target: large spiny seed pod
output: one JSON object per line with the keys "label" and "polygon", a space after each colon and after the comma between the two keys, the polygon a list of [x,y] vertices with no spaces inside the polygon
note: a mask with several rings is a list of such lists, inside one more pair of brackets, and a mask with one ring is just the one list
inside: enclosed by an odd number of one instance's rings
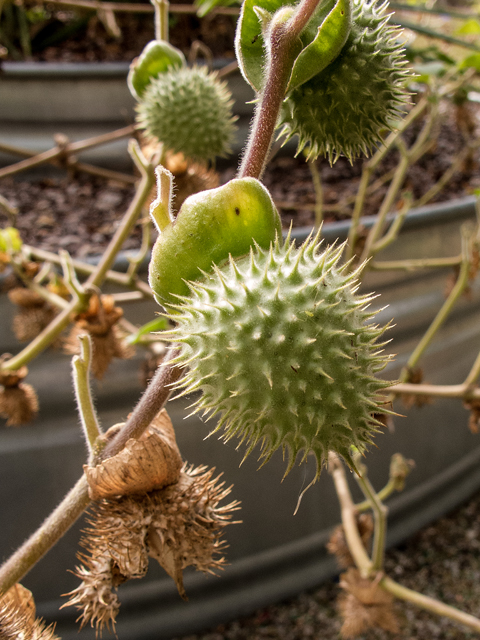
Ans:
{"label": "large spiny seed pod", "polygon": [[35,604],[31,592],[19,583],[17,583],[6,592],[0,596],[0,636],[1,640],[59,640],[54,633],[54,625],[47,626],[42,620],[35,617]]}
{"label": "large spiny seed pod", "polygon": [[174,317],[178,324],[168,337],[182,346],[177,362],[188,370],[178,385],[186,393],[202,389],[196,409],[211,417],[219,413],[220,419],[215,431],[224,427],[224,440],[236,436],[249,444],[247,454],[260,442],[262,446],[262,457],[267,460],[278,447],[290,450],[289,472],[299,451],[313,452],[317,461],[317,477],[329,451],[336,451],[354,468],[349,449],[353,445],[363,451],[380,424],[374,417],[375,412],[384,411],[379,392],[390,384],[375,377],[389,359],[378,350],[376,341],[384,330],[367,322],[374,314],[366,310],[372,297],[356,295],[356,275],[338,264],[344,247],[328,248],[320,254],[318,235],[298,249],[288,240],[283,247],[277,241],[268,253],[258,248],[248,258],[220,269],[201,283],[191,283],[191,296],[184,298]]}
{"label": "large spiny seed pod", "polygon": [[339,56],[321,72],[292,92],[285,102],[282,114],[283,131],[289,137],[299,135],[299,152],[307,145],[309,159],[325,154],[332,163],[342,154],[350,160],[363,153],[368,155],[369,151],[381,141],[383,130],[391,130],[400,116],[408,96],[404,87],[409,74],[405,67],[406,63],[401,45],[398,40],[398,29],[388,24],[389,15],[385,15],[386,2],[378,4],[377,0],[353,0],[351,31]]}
{"label": "large spiny seed pod", "polygon": [[137,108],[138,113],[137,120],[148,135],[158,139],[174,152],[182,152],[187,156],[199,161],[213,159],[216,155],[223,156],[229,154],[234,132],[234,119],[231,112],[232,100],[225,83],[219,81],[215,73],[208,73],[203,67],[185,68],[168,71],[153,79],[147,87]]}

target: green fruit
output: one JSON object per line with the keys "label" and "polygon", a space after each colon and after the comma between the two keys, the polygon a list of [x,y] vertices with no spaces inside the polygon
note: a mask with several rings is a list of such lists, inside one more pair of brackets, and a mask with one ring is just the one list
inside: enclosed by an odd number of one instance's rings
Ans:
{"label": "green fruit", "polygon": [[231,111],[232,104],[231,95],[224,82],[219,81],[216,73],[208,73],[206,69],[198,67],[190,68],[185,67],[167,71],[151,81],[145,90],[137,107],[137,121],[148,135],[158,139],[169,149],[176,153],[181,152],[187,156],[200,161],[213,159],[217,155],[224,156],[229,153],[234,134],[234,118]]}
{"label": "green fruit", "polygon": [[388,17],[384,14],[386,3],[377,6],[377,0],[353,0],[351,29],[340,54],[322,71],[290,93],[284,103],[281,117],[282,131],[289,138],[295,135],[299,137],[299,153],[307,144],[309,159],[325,154],[332,163],[342,154],[350,160],[362,153],[366,154],[381,141],[384,130],[392,130],[402,111],[408,96],[404,87],[409,74],[405,68],[405,59],[396,28],[388,25]]}
{"label": "green fruit", "polygon": [[159,40],[155,40],[148,43],[138,58],[133,61],[131,65],[127,80],[128,86],[134,98],[140,100],[152,79],[171,69],[186,66],[186,61],[182,52],[165,41]]}
{"label": "green fruit", "polygon": [[337,452],[354,468],[349,448],[353,445],[362,453],[381,423],[375,417],[376,412],[386,412],[379,392],[390,384],[375,377],[390,359],[380,351],[376,342],[384,330],[369,322],[374,313],[366,310],[373,296],[357,295],[356,275],[339,263],[344,246],[330,248],[320,253],[318,235],[299,248],[288,241],[283,247],[277,240],[270,251],[251,250],[250,257],[215,270],[213,274],[200,283],[191,283],[191,294],[177,307],[176,326],[166,338],[181,345],[181,353],[175,361],[186,369],[184,377],[177,385],[185,394],[202,390],[202,395],[195,401],[196,409],[209,417],[220,416],[215,432],[223,427],[225,440],[237,437],[248,445],[247,455],[258,444],[262,445],[261,456],[267,460],[277,448],[290,450],[289,471],[299,451],[304,450],[303,460],[311,451],[316,458],[318,475],[329,451]]}
{"label": "green fruit", "polygon": [[253,241],[266,249],[277,236],[281,238],[281,224],[279,215],[268,191],[259,181],[253,178],[233,179],[219,188],[194,194],[185,200],[174,222],[164,227],[153,248],[149,271],[149,282],[158,302],[164,306],[177,305],[180,296],[188,295],[189,289],[187,282],[197,280],[212,269],[212,264],[219,264],[228,259],[229,255],[236,257],[248,254]]}

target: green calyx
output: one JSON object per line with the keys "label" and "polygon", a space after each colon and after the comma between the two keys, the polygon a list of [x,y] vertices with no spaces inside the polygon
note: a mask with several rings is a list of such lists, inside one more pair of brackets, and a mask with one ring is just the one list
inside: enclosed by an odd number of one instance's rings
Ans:
{"label": "green calyx", "polygon": [[186,66],[186,61],[182,52],[165,41],[159,40],[154,40],[147,44],[138,58],[134,59],[130,67],[127,82],[130,92],[136,100],[141,100],[147,87],[153,79],[173,68],[178,68]]}
{"label": "green calyx", "polygon": [[347,39],[338,56],[319,73],[287,94],[281,114],[282,133],[287,135],[287,139],[297,135],[299,139],[298,153],[307,146],[309,159],[323,155],[327,156],[330,162],[335,162],[341,154],[351,160],[362,153],[366,154],[381,141],[385,130],[392,130],[400,117],[408,97],[404,87],[409,74],[405,67],[406,63],[396,28],[388,25],[388,18],[385,14],[386,2],[378,6],[376,0],[353,0],[351,27]]}
{"label": "green calyx", "polygon": [[[161,181],[165,180],[166,170],[159,174],[159,198],[152,204],[151,213],[161,232],[153,248],[149,269],[149,282],[158,303],[170,309],[177,304],[180,296],[188,295],[189,289],[187,282],[203,278],[206,272],[211,272],[214,264],[219,264],[228,260],[229,256],[237,257],[247,255],[254,241],[266,249],[276,237],[281,237],[281,223],[279,215],[268,191],[259,181],[253,178],[235,179],[218,188],[201,192],[186,198],[174,222],[164,224],[170,217],[165,212],[165,195],[162,200]],[[164,190],[167,194],[170,190],[166,184]]]}
{"label": "green calyx", "polygon": [[354,467],[350,451],[352,445],[363,451],[381,424],[375,417],[375,413],[385,411],[380,391],[391,384],[375,377],[388,361],[377,342],[384,330],[370,323],[373,314],[366,310],[372,297],[356,295],[356,274],[339,265],[343,247],[330,247],[320,253],[318,235],[297,249],[289,240],[282,246],[277,240],[267,252],[258,247],[250,252],[250,257],[219,268],[200,283],[190,283],[191,291],[176,308],[176,327],[166,337],[182,347],[176,362],[185,368],[185,376],[177,386],[185,394],[201,390],[195,409],[209,417],[220,417],[214,432],[223,429],[225,441],[236,437],[247,444],[247,456],[257,444],[261,444],[261,456],[266,462],[277,448],[290,452],[287,474],[299,453],[303,451],[303,461],[311,451],[317,460],[317,478],[330,450],[336,452]]}
{"label": "green calyx", "polygon": [[219,81],[216,73],[210,73],[203,67],[182,67],[168,70],[149,82],[137,107],[137,121],[149,136],[156,138],[175,153],[181,152],[193,159],[201,161],[210,160],[217,156],[224,156],[229,153],[235,130],[231,96],[224,82]]}

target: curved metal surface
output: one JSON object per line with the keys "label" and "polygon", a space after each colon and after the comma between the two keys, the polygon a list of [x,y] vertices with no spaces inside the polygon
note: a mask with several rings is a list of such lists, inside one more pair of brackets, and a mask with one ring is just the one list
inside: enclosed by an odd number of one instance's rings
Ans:
{"label": "curved metal surface", "polygon": [[[333,561],[325,552],[325,541],[339,518],[338,504],[328,473],[323,473],[319,482],[305,494],[298,515],[292,517],[299,495],[315,473],[313,463],[294,468],[284,482],[280,482],[286,466],[280,455],[274,455],[268,465],[257,471],[257,462],[252,456],[239,468],[243,453],[212,438],[203,440],[211,428],[195,416],[184,419],[184,404],[175,400],[167,407],[175,424],[179,446],[185,459],[194,464],[208,464],[224,472],[225,483],[235,485],[231,496],[242,501],[242,524],[227,528],[229,565],[218,579],[188,572],[186,586],[190,603],[181,601],[171,580],[153,562],[146,580],[130,583],[120,590],[122,603],[117,630],[119,640],[161,640],[207,628],[319,584],[337,571]],[[3,512],[0,544],[5,557],[28,532],[32,531],[80,475],[85,456],[71,391],[69,360],[57,353],[31,363],[31,382],[38,388],[42,409],[41,420],[20,430],[5,429],[0,432],[0,502],[4,505],[9,495],[16,495],[11,514]],[[480,440],[467,429],[468,414],[460,402],[440,400],[423,408],[397,409],[407,416],[395,418],[395,429],[376,436],[376,448],[366,458],[372,483],[379,489],[387,480],[390,456],[398,451],[418,464],[408,480],[405,491],[389,500],[389,544],[395,544],[464,500],[480,487]],[[370,273],[367,286],[382,293],[382,302],[388,300],[391,306],[380,314],[382,323],[393,316],[398,324],[390,333],[397,356],[385,375],[394,380],[414,344],[441,305],[445,273],[387,277]],[[474,288],[470,299],[463,301],[423,358],[426,379],[435,383],[459,383],[471,365],[480,345],[480,291]],[[77,638],[76,612],[71,609],[58,610],[60,594],[75,588],[77,580],[67,571],[75,566],[80,522],[28,575],[23,583],[34,591],[39,615],[58,622],[58,634],[65,640]],[[104,427],[124,419],[141,391],[131,361],[115,363],[111,376],[94,389]],[[457,235],[464,216],[444,215],[442,232],[427,226],[416,247],[406,230],[407,249],[453,254],[458,250]],[[136,322],[151,318],[157,306],[145,303]],[[1,333],[12,347],[6,325]],[[81,637],[93,638],[93,632],[86,628]],[[4,314],[0,322],[9,322]]]}

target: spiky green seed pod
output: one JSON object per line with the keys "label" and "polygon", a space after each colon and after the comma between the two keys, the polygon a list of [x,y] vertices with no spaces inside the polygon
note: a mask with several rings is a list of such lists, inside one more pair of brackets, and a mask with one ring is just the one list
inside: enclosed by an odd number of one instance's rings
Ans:
{"label": "spiky green seed pod", "polygon": [[219,81],[216,73],[210,73],[203,67],[189,68],[185,67],[166,71],[156,78],[147,86],[137,107],[137,121],[148,135],[158,139],[174,152],[181,152],[195,160],[209,160],[218,155],[223,157],[229,153],[235,131],[231,95],[224,82]]}
{"label": "spiky green seed pod", "polygon": [[353,445],[363,451],[380,424],[373,414],[385,411],[379,392],[390,384],[375,377],[388,361],[376,342],[384,330],[369,322],[373,315],[367,308],[373,296],[357,295],[356,272],[352,273],[338,263],[344,246],[319,250],[318,235],[297,249],[288,239],[283,247],[277,240],[269,252],[256,247],[247,258],[218,269],[201,283],[192,283],[190,296],[177,307],[177,327],[170,332],[169,339],[182,345],[177,362],[186,368],[185,376],[178,386],[184,394],[199,390],[203,393],[196,402],[196,410],[209,417],[221,416],[215,431],[223,428],[225,441],[236,436],[248,445],[247,455],[259,442],[265,462],[279,446],[290,452],[287,474],[300,451],[304,451],[303,460],[312,451],[317,461],[317,477],[329,451],[337,452],[354,468],[349,448]]}
{"label": "spiky green seed pod", "polygon": [[406,63],[402,47],[398,40],[398,29],[388,24],[389,15],[385,15],[386,2],[378,5],[377,0],[353,0],[351,30],[340,54],[321,72],[291,92],[284,103],[281,120],[288,138],[298,134],[300,152],[307,144],[309,159],[325,154],[331,163],[336,161],[340,155],[344,155],[350,160],[363,153],[367,155],[381,140],[383,130],[392,130],[408,99],[404,86],[409,75],[405,67]]}

